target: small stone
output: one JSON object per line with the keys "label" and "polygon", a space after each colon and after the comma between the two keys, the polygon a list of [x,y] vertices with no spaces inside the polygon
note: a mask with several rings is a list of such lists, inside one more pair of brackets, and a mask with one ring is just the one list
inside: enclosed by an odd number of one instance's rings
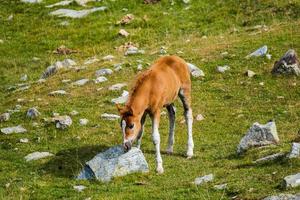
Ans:
{"label": "small stone", "polygon": [[281,74],[294,75],[299,76],[300,74],[300,63],[296,53],[295,50],[291,49],[285,53],[285,55],[278,61],[276,61],[274,65],[272,70],[272,74],[276,74],[274,75]]}
{"label": "small stone", "polygon": [[109,120],[116,120],[120,118],[120,116],[118,115],[105,113],[100,116],[103,118]]}
{"label": "small stone", "polygon": [[165,47],[162,46],[160,49],[160,54],[163,55],[167,54],[167,52],[165,48]]}
{"label": "small stone", "polygon": [[214,188],[218,190],[222,190],[226,189],[227,186],[226,182],[225,184],[215,185]]}
{"label": "small stone", "polygon": [[105,56],[101,59],[104,61],[111,61],[115,58],[113,57],[115,56],[109,55]]}
{"label": "small stone", "polygon": [[29,141],[29,139],[27,138],[21,138],[20,141],[20,143],[28,143]]}
{"label": "small stone", "polygon": [[40,125],[36,122],[33,122],[32,125],[34,127],[38,127]]}
{"label": "small stone", "polygon": [[137,69],[138,70],[140,71],[143,70],[143,65],[142,64],[138,64]]}
{"label": "small stone", "polygon": [[289,158],[298,158],[300,155],[300,143],[294,143],[296,142],[292,143],[292,147],[290,153],[286,156]]}
{"label": "small stone", "polygon": [[112,99],[111,102],[117,104],[122,104],[126,102],[128,100],[129,92],[125,90],[123,90],[123,92],[121,96],[117,98]]}
{"label": "small stone", "polygon": [[271,121],[266,124],[262,125],[256,122],[252,126],[241,140],[238,146],[237,151],[238,154],[241,154],[251,147],[258,146],[263,146],[273,144],[277,144],[279,141],[275,122]]}
{"label": "small stone", "polygon": [[79,124],[83,126],[87,125],[89,121],[90,120],[83,118],[85,119],[79,119]]}
{"label": "small stone", "polygon": [[206,175],[202,177],[197,177],[194,182],[195,185],[201,185],[208,182],[212,181],[214,177],[213,178],[213,174],[208,174],[210,175]]}
{"label": "small stone", "polygon": [[122,36],[127,37],[129,36],[129,33],[124,29],[119,29],[121,30],[117,33]]}
{"label": "small stone", "polygon": [[26,162],[37,160],[48,157],[53,156],[55,156],[51,153],[47,152],[35,152],[28,154],[25,158]]}
{"label": "small stone", "polygon": [[70,113],[70,115],[74,116],[79,114],[79,112],[75,110],[72,110]]}
{"label": "small stone", "polygon": [[284,156],[286,154],[282,153],[277,153],[275,154],[274,154],[261,158],[254,161],[253,163],[263,163],[268,161],[272,161]]}
{"label": "small stone", "polygon": [[52,115],[53,117],[57,117],[61,115],[60,114],[56,112],[53,112]]}
{"label": "small stone", "polygon": [[19,126],[11,127],[3,128],[2,127],[1,132],[5,134],[20,133],[24,133],[28,131],[26,129],[21,126],[23,125],[17,125]]}
{"label": "small stone", "polygon": [[59,25],[64,26],[69,26],[70,25],[69,21],[63,21],[59,23]]}
{"label": "small stone", "polygon": [[86,187],[82,185],[77,185],[72,187],[79,192],[82,192]]}
{"label": "small stone", "polygon": [[0,122],[5,122],[9,120],[10,118],[10,113],[4,113],[0,115]]}
{"label": "small stone", "polygon": [[65,79],[61,81],[63,82],[61,83],[68,83],[72,81],[69,79]]}
{"label": "small stone", "polygon": [[281,194],[277,196],[270,196],[263,199],[264,200],[299,200],[300,198],[300,194],[292,195],[294,194]]}
{"label": "small stone", "polygon": [[56,90],[58,91],[53,91],[48,94],[52,96],[61,95],[65,95],[68,93],[66,91],[62,90]]}
{"label": "small stone", "polygon": [[104,82],[108,80],[107,78],[103,76],[100,76],[96,78],[94,82],[97,84],[100,83]]}
{"label": "small stone", "polygon": [[229,55],[230,54],[226,51],[224,52],[223,53],[222,51],[221,56],[225,57]]}
{"label": "small stone", "polygon": [[300,185],[300,173],[292,175],[290,175],[285,177],[283,181],[283,184],[282,184],[284,188],[292,188],[296,187]]}
{"label": "small stone", "polygon": [[27,81],[28,79],[28,78],[27,74],[23,74],[20,78],[20,81]]}
{"label": "small stone", "polygon": [[130,14],[128,14],[124,16],[121,20],[116,23],[116,24],[120,24],[122,25],[129,24],[133,19],[134,21],[134,15]]}
{"label": "small stone", "polygon": [[202,114],[198,114],[196,117],[197,122],[198,121],[200,121],[204,120],[204,116]]}
{"label": "small stone", "polygon": [[44,0],[21,0],[21,2],[26,3],[32,3],[32,4],[36,3],[40,3]]}
{"label": "small stone", "polygon": [[79,80],[78,80],[74,82],[73,83],[72,85],[78,86],[82,86],[89,82],[89,79],[81,79]]}
{"label": "small stone", "polygon": [[88,65],[93,64],[100,61],[98,58],[94,57],[90,58],[89,57],[86,61],[85,59],[84,65]]}
{"label": "small stone", "polygon": [[107,89],[112,90],[114,91],[115,90],[120,90],[124,87],[128,85],[125,83],[117,83],[119,84],[115,84],[111,86]]}
{"label": "small stone", "polygon": [[260,86],[264,86],[264,82],[260,82],[259,84]]}
{"label": "small stone", "polygon": [[12,21],[14,17],[12,13],[10,16],[9,14],[9,18],[8,16],[7,21]]}
{"label": "small stone", "polygon": [[267,59],[270,60],[271,60],[272,56],[271,54],[266,54]]}
{"label": "small stone", "polygon": [[224,73],[226,73],[224,72],[228,70],[231,68],[227,65],[223,65],[225,66],[217,66],[216,70],[218,71],[216,72]]}
{"label": "small stone", "polygon": [[71,117],[70,117],[66,115],[64,116],[58,116],[53,118],[53,119],[56,124],[56,128],[61,129],[65,129],[71,126],[72,122],[72,121]]}
{"label": "small stone", "polygon": [[63,0],[65,1],[61,1],[50,5],[45,6],[46,8],[50,8],[58,6],[65,6],[70,4],[74,1],[72,0]]}
{"label": "small stone", "polygon": [[139,54],[143,54],[146,52],[144,50],[140,50],[136,47],[132,46],[130,46],[127,50],[124,55],[126,56],[131,55]]}
{"label": "small stone", "polygon": [[251,57],[260,57],[266,55],[267,51],[268,51],[268,47],[265,45],[263,46],[250,54],[246,56],[247,59]]}
{"label": "small stone", "polygon": [[207,36],[205,35],[200,38],[202,39],[207,39]]}
{"label": "small stone", "polygon": [[250,70],[247,70],[245,73],[245,75],[249,77],[250,78],[251,78],[256,75],[256,73]]}
{"label": "small stone", "polygon": [[187,63],[189,70],[192,76],[196,78],[200,77],[204,77],[205,75],[203,71],[193,64],[189,63]]}
{"label": "small stone", "polygon": [[33,119],[38,117],[40,114],[40,112],[34,107],[29,109],[28,110],[26,116],[29,118]]}
{"label": "small stone", "polygon": [[60,9],[50,12],[50,15],[54,15],[60,17],[78,18],[82,18],[85,17],[90,14],[99,11],[103,11],[107,9],[107,7],[103,6],[101,7],[96,7],[89,9],[80,10],[64,9]]}
{"label": "small stone", "polygon": [[110,69],[99,69],[101,70],[97,70],[95,74],[96,76],[96,77],[108,75],[112,74],[114,72]]}
{"label": "small stone", "polygon": [[39,59],[41,58],[36,57],[33,57],[32,60],[36,62],[41,60]]}

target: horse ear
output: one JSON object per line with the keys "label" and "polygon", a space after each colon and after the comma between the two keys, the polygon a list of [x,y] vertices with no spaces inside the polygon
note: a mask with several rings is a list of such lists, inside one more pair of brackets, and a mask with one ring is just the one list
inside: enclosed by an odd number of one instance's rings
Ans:
{"label": "horse ear", "polygon": [[115,104],[117,109],[118,109],[119,113],[121,113],[123,109],[119,104]]}

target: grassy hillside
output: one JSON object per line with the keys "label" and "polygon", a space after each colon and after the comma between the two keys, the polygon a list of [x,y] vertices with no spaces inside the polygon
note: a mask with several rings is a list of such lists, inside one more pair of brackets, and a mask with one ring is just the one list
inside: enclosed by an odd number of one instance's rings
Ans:
{"label": "grassy hillside", "polygon": [[[107,11],[93,13],[82,19],[57,18],[48,14],[57,8],[44,8],[58,0],[45,0],[39,4],[24,4],[17,0],[0,0],[0,42],[0,114],[18,104],[22,106],[20,112],[13,113],[9,121],[0,123],[0,128],[21,124],[29,131],[24,134],[0,135],[0,199],[105,199],[233,199],[259,199],[272,194],[300,192],[299,187],[285,191],[279,187],[283,177],[299,172],[300,164],[299,159],[273,161],[262,165],[252,164],[253,160],[277,152],[288,152],[292,141],[296,139],[299,128],[300,110],[300,100],[299,77],[273,77],[270,72],[274,63],[291,47],[300,53],[300,0],[283,1],[263,0],[248,1],[218,0],[191,0],[188,5],[179,0],[162,0],[159,4],[147,5],[141,0],[106,0],[88,3],[86,7],[107,6]],[[195,121],[194,126],[195,158],[188,160],[184,157],[186,149],[186,125],[179,122],[183,120],[181,103],[176,102],[177,111],[174,155],[163,155],[165,173],[159,176],[155,172],[155,155],[150,133],[151,125],[148,118],[142,145],[142,149],[150,166],[150,174],[137,174],[115,179],[107,184],[95,181],[78,181],[74,180],[85,161],[109,147],[122,142],[121,132],[118,121],[108,121],[99,117],[105,112],[117,114],[117,110],[110,100],[120,95],[123,91],[108,91],[108,87],[116,83],[130,83],[138,72],[137,67],[140,59],[144,68],[160,56],[159,51],[161,46],[165,47],[168,54],[177,55],[201,68],[206,76],[200,79],[192,78],[192,92],[194,116],[201,113],[206,118],[202,121]],[[280,139],[279,145],[260,149],[251,149],[242,157],[236,156],[236,148],[241,138],[252,124],[257,121],[264,124],[271,119],[275,119]],[[62,70],[42,83],[34,83],[48,66],[56,61],[72,57],[81,67],[85,59],[95,56],[100,59],[109,54],[116,56],[113,61],[101,61],[88,66],[84,71]],[[74,81],[82,78],[95,79],[95,71],[102,68],[112,68],[115,63],[123,63],[123,69],[110,75],[107,82],[97,84],[91,82],[81,87],[76,87],[62,82],[65,78]],[[66,130],[57,130],[54,124],[44,123],[43,118],[50,117],[53,112],[68,114],[73,110],[77,110],[79,115],[72,117],[73,125]],[[138,44],[140,48],[145,50],[145,54],[125,57],[123,53],[114,49],[129,41]],[[49,158],[26,163],[24,156],[35,151],[48,151],[56,155]],[[267,45],[272,56],[270,60],[265,57],[245,59],[247,55],[263,45]],[[20,91],[9,90],[10,86],[21,83],[20,78],[23,73],[28,75],[31,86],[28,90]],[[162,141],[162,150],[167,149],[168,119],[164,114],[161,121],[160,130]],[[192,184],[195,178],[211,173],[216,177],[212,182],[198,187]],[[80,51],[70,55],[60,55],[51,53],[61,45]],[[36,106],[42,115],[37,119],[29,120],[26,116],[26,110]],[[128,25],[114,25],[127,13],[133,14],[136,18]],[[70,94],[65,96],[51,97],[48,93],[62,88]],[[224,74],[216,72],[217,65],[228,65],[232,68]],[[228,183],[227,190],[215,190],[213,185]],[[118,32],[122,27],[131,34],[126,38],[119,36]],[[244,72],[249,69],[258,74],[252,78],[244,77]],[[86,118],[90,120],[88,126],[79,126],[79,118]],[[74,191],[73,186],[81,184],[87,187],[83,192]],[[65,8],[84,9],[74,2]],[[29,143],[25,144],[18,141],[25,137],[29,139]],[[60,26],[62,21],[68,21],[70,26]],[[227,57],[221,54],[228,51]],[[8,20],[9,15],[13,16],[12,20]],[[21,98],[26,101],[18,102]],[[40,58],[37,62],[34,57]]]}

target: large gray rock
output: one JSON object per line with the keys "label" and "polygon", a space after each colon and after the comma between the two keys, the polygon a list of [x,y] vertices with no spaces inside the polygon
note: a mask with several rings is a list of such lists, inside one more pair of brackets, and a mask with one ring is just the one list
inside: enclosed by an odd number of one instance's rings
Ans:
{"label": "large gray rock", "polygon": [[21,126],[23,125],[17,125],[19,126],[12,127],[2,128],[1,131],[2,133],[6,134],[19,133],[23,133],[28,131],[26,129]]}
{"label": "large gray rock", "polygon": [[292,143],[292,147],[290,153],[286,156],[289,158],[296,158],[300,156],[300,143]]}
{"label": "large gray rock", "polygon": [[256,122],[252,126],[241,140],[237,148],[237,153],[240,154],[244,153],[247,150],[251,147],[258,146],[263,146],[273,144],[275,144],[279,142],[279,140],[278,136],[275,122],[271,121],[266,124],[262,125]]}
{"label": "large gray rock", "polygon": [[113,177],[125,176],[125,175],[138,172],[142,172],[144,173],[149,171],[148,165],[143,154],[140,149],[134,147],[129,151],[125,154],[123,147],[119,146],[115,146],[110,148],[104,152],[97,155],[91,160],[87,162],[84,168],[77,177],[77,179],[96,179],[105,182],[111,181]]}
{"label": "large gray rock", "polygon": [[281,194],[277,196],[270,196],[263,199],[264,200],[299,200],[300,198],[300,193],[298,194],[293,195],[291,194]]}
{"label": "large gray rock", "polygon": [[285,177],[283,181],[283,187],[286,188],[295,187],[300,186],[300,173],[292,175],[290,175]]}
{"label": "large gray rock", "polygon": [[276,61],[274,65],[272,70],[272,74],[286,74],[299,76],[300,74],[300,65],[299,60],[295,51],[296,50],[290,49],[285,54],[279,61]]}
{"label": "large gray rock", "polygon": [[52,15],[60,17],[80,18],[86,17],[88,15],[94,12],[101,11],[103,11],[107,9],[107,7],[103,6],[101,7],[97,7],[89,9],[80,10],[64,9],[59,9],[54,11],[49,14]]}
{"label": "large gray rock", "polygon": [[32,119],[37,118],[40,114],[40,112],[34,107],[29,109],[28,110],[26,114],[27,117]]}

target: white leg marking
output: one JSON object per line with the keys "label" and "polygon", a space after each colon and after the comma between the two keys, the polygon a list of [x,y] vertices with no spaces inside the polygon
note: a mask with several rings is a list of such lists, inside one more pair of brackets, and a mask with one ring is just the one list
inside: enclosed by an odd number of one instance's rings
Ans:
{"label": "white leg marking", "polygon": [[193,121],[192,110],[190,107],[185,113],[186,122],[188,131],[188,140],[187,153],[187,157],[190,158],[193,156],[193,151],[194,145],[192,133],[192,127]]}
{"label": "white leg marking", "polygon": [[163,169],[162,160],[160,152],[160,135],[158,129],[158,123],[154,120],[156,119],[152,119],[152,136],[153,142],[155,146],[156,154],[156,160],[157,166],[156,170],[159,174],[163,173],[164,170]]}

